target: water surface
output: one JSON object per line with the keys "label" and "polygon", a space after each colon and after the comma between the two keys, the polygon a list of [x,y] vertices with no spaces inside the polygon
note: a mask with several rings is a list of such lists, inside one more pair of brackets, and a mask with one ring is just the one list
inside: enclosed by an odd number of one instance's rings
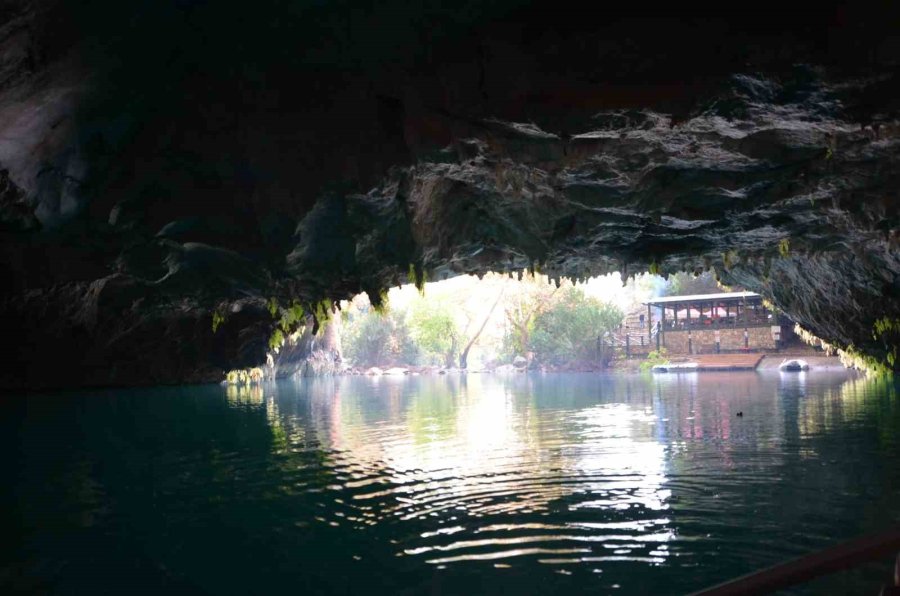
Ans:
{"label": "water surface", "polygon": [[[893,384],[830,374],[780,374],[776,372],[660,376],[544,375],[307,379],[242,389],[211,386],[134,390],[112,390],[4,399],[1,432],[6,445],[0,590],[40,593],[173,593],[456,594],[685,593],[900,522],[900,408]],[[874,593],[890,573],[887,561],[805,585],[798,593]]]}

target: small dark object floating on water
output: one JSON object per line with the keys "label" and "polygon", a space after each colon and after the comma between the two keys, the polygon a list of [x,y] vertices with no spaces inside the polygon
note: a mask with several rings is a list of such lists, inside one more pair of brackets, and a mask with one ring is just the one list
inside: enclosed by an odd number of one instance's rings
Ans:
{"label": "small dark object floating on water", "polygon": [[736,416],[741,417],[743,417],[743,413],[744,412],[740,411],[738,412],[737,412]]}

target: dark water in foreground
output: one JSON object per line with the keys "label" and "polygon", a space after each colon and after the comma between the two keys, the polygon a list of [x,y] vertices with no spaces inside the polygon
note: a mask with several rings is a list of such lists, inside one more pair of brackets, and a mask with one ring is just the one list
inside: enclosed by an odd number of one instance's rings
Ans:
{"label": "dark water in foreground", "polygon": [[[6,398],[2,401],[3,479],[0,590],[80,594],[114,593],[481,594],[680,594],[900,522],[900,402],[893,384],[822,374],[715,373],[666,377],[581,375],[364,378],[292,381],[242,391],[208,386]],[[800,593],[874,593],[889,576],[889,561],[807,585]]]}

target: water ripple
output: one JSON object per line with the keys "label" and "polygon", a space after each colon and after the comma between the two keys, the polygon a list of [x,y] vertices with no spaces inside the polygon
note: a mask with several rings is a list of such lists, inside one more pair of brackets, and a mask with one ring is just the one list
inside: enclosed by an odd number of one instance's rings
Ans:
{"label": "water ripple", "polygon": [[[385,593],[522,593],[573,592],[684,593],[900,520],[900,408],[886,386],[821,382],[725,374],[691,379],[591,375],[396,379],[343,379],[274,385],[249,401],[239,395],[208,400],[216,416],[204,416],[197,403],[152,400],[107,409],[99,420],[86,415],[68,436],[65,420],[51,428],[67,439],[62,448],[46,449],[36,436],[7,433],[31,461],[13,469],[10,527],[18,528],[29,552],[6,575],[29,573],[37,559],[72,583],[67,592],[97,592],[97,585],[77,585],[94,561],[112,561],[131,572],[165,576],[210,593],[250,592],[276,585],[325,594],[364,591],[377,576]],[[94,545],[89,561],[69,545]]]}

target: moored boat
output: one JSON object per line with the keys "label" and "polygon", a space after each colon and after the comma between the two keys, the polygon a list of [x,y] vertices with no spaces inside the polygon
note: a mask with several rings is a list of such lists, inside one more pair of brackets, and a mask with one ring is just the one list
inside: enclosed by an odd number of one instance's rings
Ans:
{"label": "moored boat", "polygon": [[790,360],[786,360],[779,365],[779,370],[785,372],[794,372],[805,371],[809,369],[809,364],[805,360],[799,359],[792,359]]}

